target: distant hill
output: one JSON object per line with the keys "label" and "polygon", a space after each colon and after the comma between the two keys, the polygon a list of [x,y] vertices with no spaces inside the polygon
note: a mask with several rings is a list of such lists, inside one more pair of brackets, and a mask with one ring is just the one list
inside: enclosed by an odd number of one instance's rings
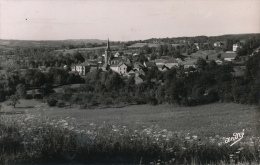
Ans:
{"label": "distant hill", "polygon": [[11,49],[17,47],[62,47],[62,45],[67,45],[71,44],[74,45],[91,43],[92,44],[94,43],[101,44],[106,42],[106,40],[90,39],[78,39],[60,40],[42,40],[38,41],[34,40],[10,40],[0,39],[0,48]]}

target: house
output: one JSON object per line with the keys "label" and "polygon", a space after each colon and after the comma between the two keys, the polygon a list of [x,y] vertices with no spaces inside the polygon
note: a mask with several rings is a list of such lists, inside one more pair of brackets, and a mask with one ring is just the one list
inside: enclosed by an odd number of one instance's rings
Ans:
{"label": "house", "polygon": [[155,63],[157,66],[160,65],[164,65],[165,64],[167,60],[163,59],[155,59]]}
{"label": "house", "polygon": [[197,50],[199,50],[199,43],[194,43],[195,47],[196,45]]}
{"label": "house", "polygon": [[237,50],[237,48],[241,48],[241,44],[242,43],[238,42],[234,44],[233,45],[233,51],[236,52]]}
{"label": "house", "polygon": [[165,64],[165,66],[169,68],[170,69],[174,67],[177,67],[175,68],[179,67],[179,62],[175,59],[173,58],[171,58],[167,60]]}
{"label": "house", "polygon": [[112,59],[111,58],[110,63],[111,65],[116,64],[118,64],[122,61],[122,57],[116,57]]}
{"label": "house", "polygon": [[135,71],[135,77],[140,76],[145,76],[145,72],[141,69],[137,71]]}
{"label": "house", "polygon": [[38,69],[43,73],[48,73],[51,67],[41,66],[39,66]]}
{"label": "house", "polygon": [[157,65],[159,71],[166,71],[170,69],[164,65]]}
{"label": "house", "polygon": [[130,70],[128,73],[129,78],[131,76],[135,76],[135,71],[134,70]]}
{"label": "house", "polygon": [[145,81],[140,77],[139,76],[134,78],[135,79],[135,83],[136,85],[141,83]]}
{"label": "house", "polygon": [[127,65],[125,63],[121,62],[118,64],[114,64],[110,65],[110,69],[114,71],[115,72],[119,73],[121,75],[125,75],[127,72]]}
{"label": "house", "polygon": [[155,66],[156,66],[155,62],[144,62],[144,66],[150,69]]}
{"label": "house", "polygon": [[224,58],[224,61],[233,61],[235,59],[236,55],[236,53],[234,52],[228,51],[223,54],[222,55],[223,60]]}
{"label": "house", "polygon": [[121,62],[126,64],[127,66],[131,66],[131,61],[126,57],[118,57],[114,58],[110,60],[110,64],[112,65],[121,63]]}
{"label": "house", "polygon": [[220,47],[226,45],[222,42],[218,41],[219,42],[215,42],[214,45],[213,43],[214,47]]}
{"label": "house", "polygon": [[84,75],[83,76],[87,74],[89,71],[93,71],[97,69],[98,69],[98,65],[96,63],[90,62],[84,62],[84,63],[73,65],[71,66],[71,70],[72,72],[76,72],[80,75]]}
{"label": "house", "polygon": [[118,53],[117,51],[114,56],[115,57],[119,57],[120,55],[119,51]]}
{"label": "house", "polygon": [[135,62],[133,66],[135,69],[139,70],[143,68],[145,66],[140,63],[142,62]]}
{"label": "house", "polygon": [[260,50],[260,46],[254,50],[250,56],[253,56],[254,54],[259,52]]}
{"label": "house", "polygon": [[196,64],[196,60],[190,60],[182,62],[182,64],[184,67],[184,69],[187,69],[191,67],[196,68],[197,67]]}

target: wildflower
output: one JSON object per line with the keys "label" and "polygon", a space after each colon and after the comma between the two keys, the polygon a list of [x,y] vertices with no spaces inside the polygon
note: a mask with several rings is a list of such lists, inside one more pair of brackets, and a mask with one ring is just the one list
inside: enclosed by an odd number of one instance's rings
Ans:
{"label": "wildflower", "polygon": [[241,147],[238,149],[240,151],[244,149],[245,148]]}
{"label": "wildflower", "polygon": [[114,132],[118,132],[120,130],[116,129],[113,129]]}
{"label": "wildflower", "polygon": [[197,140],[198,138],[199,137],[195,135],[191,136],[193,137],[193,139]]}
{"label": "wildflower", "polygon": [[68,123],[63,123],[62,126],[68,126]]}
{"label": "wildflower", "polygon": [[185,137],[185,140],[190,140],[190,137],[188,136],[189,137]]}

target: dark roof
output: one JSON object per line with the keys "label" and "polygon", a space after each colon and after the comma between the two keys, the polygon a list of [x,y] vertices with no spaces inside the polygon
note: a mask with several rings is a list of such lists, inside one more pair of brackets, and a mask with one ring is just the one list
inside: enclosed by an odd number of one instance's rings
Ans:
{"label": "dark roof", "polygon": [[167,67],[165,65],[157,65],[158,69],[159,68]]}
{"label": "dark roof", "polygon": [[164,63],[168,60],[163,59],[155,59],[155,63]]}
{"label": "dark roof", "polygon": [[111,60],[111,61],[115,61],[122,60],[122,57],[116,57]]}
{"label": "dark roof", "polygon": [[145,62],[146,67],[151,67],[156,66],[154,62]]}
{"label": "dark roof", "polygon": [[135,62],[134,65],[134,67],[143,67],[143,65],[139,62]]}

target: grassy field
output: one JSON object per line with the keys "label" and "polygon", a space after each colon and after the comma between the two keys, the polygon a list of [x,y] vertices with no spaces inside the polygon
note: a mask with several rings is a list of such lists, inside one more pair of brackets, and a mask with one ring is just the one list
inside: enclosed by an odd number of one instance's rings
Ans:
{"label": "grassy field", "polygon": [[[157,125],[163,129],[165,129],[176,132],[188,133],[206,136],[213,136],[217,135],[224,136],[228,136],[235,132],[239,132],[245,129],[245,134],[250,135],[254,134],[257,121],[256,116],[256,108],[252,106],[229,103],[216,103],[207,105],[192,107],[182,107],[175,105],[161,105],[157,106],[143,105],[134,105],[121,108],[90,109],[80,109],[76,107],[69,108],[69,107],[64,108],[52,107],[51,108],[47,105],[34,100],[20,100],[21,104],[17,105],[17,108],[14,108],[15,111],[23,112],[35,115],[42,114],[47,116],[53,119],[57,119],[69,117],[75,118],[79,125],[83,125],[88,127],[90,123],[101,124],[105,122],[110,124],[119,125],[124,125],[131,128],[136,129]],[[11,111],[12,111],[10,107],[6,107]]]}
{"label": "grassy field", "polygon": [[[15,108],[3,106],[5,113],[1,113],[0,118],[0,164],[27,163],[65,163],[112,164],[116,163],[129,164],[237,164],[238,162],[244,164],[257,164],[260,160],[259,159],[260,142],[259,137],[253,135],[257,120],[256,107],[227,103],[222,104],[218,103],[194,107],[184,107],[165,105],[156,106],[142,105],[135,105],[122,108],[113,108],[80,110],[76,108],[50,108],[46,104],[33,100],[21,100],[21,103]],[[241,133],[243,129],[245,130],[242,136],[242,140],[234,145],[226,144],[226,138],[234,136],[233,133]],[[19,112],[22,114],[5,114],[8,112]]]}

